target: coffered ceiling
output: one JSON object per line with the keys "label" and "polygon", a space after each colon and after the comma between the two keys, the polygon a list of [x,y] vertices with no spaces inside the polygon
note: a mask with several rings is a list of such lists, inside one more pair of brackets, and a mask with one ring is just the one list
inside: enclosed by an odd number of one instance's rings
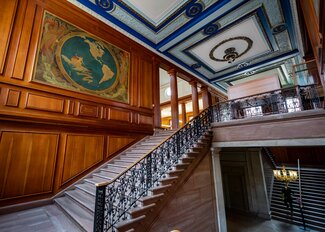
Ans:
{"label": "coffered ceiling", "polygon": [[176,64],[207,83],[225,93],[227,87],[243,81],[247,78],[252,79],[261,77],[265,73],[272,73],[278,75],[283,86],[292,84],[291,73],[292,65],[301,62],[299,30],[294,1],[285,0],[177,0],[69,0],[69,1],[96,17]]}

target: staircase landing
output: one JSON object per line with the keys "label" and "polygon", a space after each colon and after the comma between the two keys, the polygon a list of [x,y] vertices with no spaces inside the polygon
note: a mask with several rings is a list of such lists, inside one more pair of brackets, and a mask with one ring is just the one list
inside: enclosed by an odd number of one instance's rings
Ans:
{"label": "staircase landing", "polygon": [[54,204],[49,205],[13,213],[5,215],[0,215],[0,232],[15,232],[19,231],[30,232],[67,232],[65,231],[74,232],[80,232],[81,230]]}

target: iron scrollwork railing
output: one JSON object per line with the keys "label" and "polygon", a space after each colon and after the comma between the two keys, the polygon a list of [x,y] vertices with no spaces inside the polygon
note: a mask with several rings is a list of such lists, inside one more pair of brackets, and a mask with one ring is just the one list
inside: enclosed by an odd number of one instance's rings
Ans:
{"label": "iron scrollwork railing", "polygon": [[136,163],[113,180],[107,183],[99,184],[96,187],[96,196],[94,222],[94,231],[116,231],[116,224],[121,220],[125,220],[129,218],[129,210],[137,206],[138,199],[148,194],[149,189],[158,183],[159,179],[163,177],[180,159],[182,155],[186,153],[199,138],[210,126],[212,119],[212,108],[210,107],[193,119],[149,153],[142,158]]}
{"label": "iron scrollwork railing", "polygon": [[309,85],[307,86],[296,86],[277,90],[247,97],[241,98],[236,99],[220,103],[214,106],[214,121],[219,122],[230,121],[230,120],[246,118],[265,115],[287,113],[313,109],[320,108],[320,101],[315,85]]}

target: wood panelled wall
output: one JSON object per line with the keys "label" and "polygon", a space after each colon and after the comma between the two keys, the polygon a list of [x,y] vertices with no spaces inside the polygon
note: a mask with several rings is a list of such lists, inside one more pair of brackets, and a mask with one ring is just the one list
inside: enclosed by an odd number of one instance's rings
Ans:
{"label": "wood panelled wall", "polygon": [[[142,47],[123,35],[94,18],[90,16],[64,0],[0,0],[1,9],[0,20],[0,177],[0,206],[51,197],[88,172],[111,158],[117,152],[153,132],[153,97],[154,91],[159,91],[153,88],[154,64],[159,58],[148,50]],[[130,53],[129,103],[116,102],[96,96],[49,86],[32,81],[41,29],[42,19],[45,10],[94,35]]]}

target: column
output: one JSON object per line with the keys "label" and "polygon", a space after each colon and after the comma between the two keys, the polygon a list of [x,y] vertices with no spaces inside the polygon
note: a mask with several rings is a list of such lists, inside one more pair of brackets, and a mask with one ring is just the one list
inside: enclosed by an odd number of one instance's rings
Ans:
{"label": "column", "polygon": [[188,83],[191,85],[192,95],[192,101],[193,113],[193,117],[197,116],[199,113],[199,105],[198,98],[197,83],[196,81],[192,81]]}
{"label": "column", "polygon": [[172,125],[172,129],[178,129],[179,127],[179,121],[178,116],[179,118],[178,101],[178,97],[177,82],[177,78],[175,69],[171,69],[167,72],[170,76],[171,97],[171,109]]}
{"label": "column", "polygon": [[222,177],[220,159],[220,154],[221,148],[211,148],[212,156],[213,167],[214,185],[215,191],[216,209],[216,213],[217,219],[216,217],[218,232],[227,232],[227,223],[226,218],[225,207],[223,191]]}
{"label": "column", "polygon": [[184,101],[182,104],[181,102],[182,112],[182,119],[183,125],[185,125],[187,121],[186,112],[186,104]]}
{"label": "column", "polygon": [[153,78],[153,82],[154,90],[153,88],[154,96],[154,118],[154,128],[161,128],[161,118],[160,99],[160,82],[159,69],[159,65],[158,61],[155,60],[154,63]]}
{"label": "column", "polygon": [[270,203],[268,198],[265,180],[264,173],[261,148],[247,148],[246,152],[247,162],[247,167],[249,179],[249,185],[251,188],[251,205],[252,203],[251,212],[257,213],[257,216],[263,218],[267,219],[271,219],[270,212]]}
{"label": "column", "polygon": [[209,91],[207,86],[203,86],[201,87],[202,97],[203,105],[203,109],[205,109],[212,105],[212,101],[210,92]]}

